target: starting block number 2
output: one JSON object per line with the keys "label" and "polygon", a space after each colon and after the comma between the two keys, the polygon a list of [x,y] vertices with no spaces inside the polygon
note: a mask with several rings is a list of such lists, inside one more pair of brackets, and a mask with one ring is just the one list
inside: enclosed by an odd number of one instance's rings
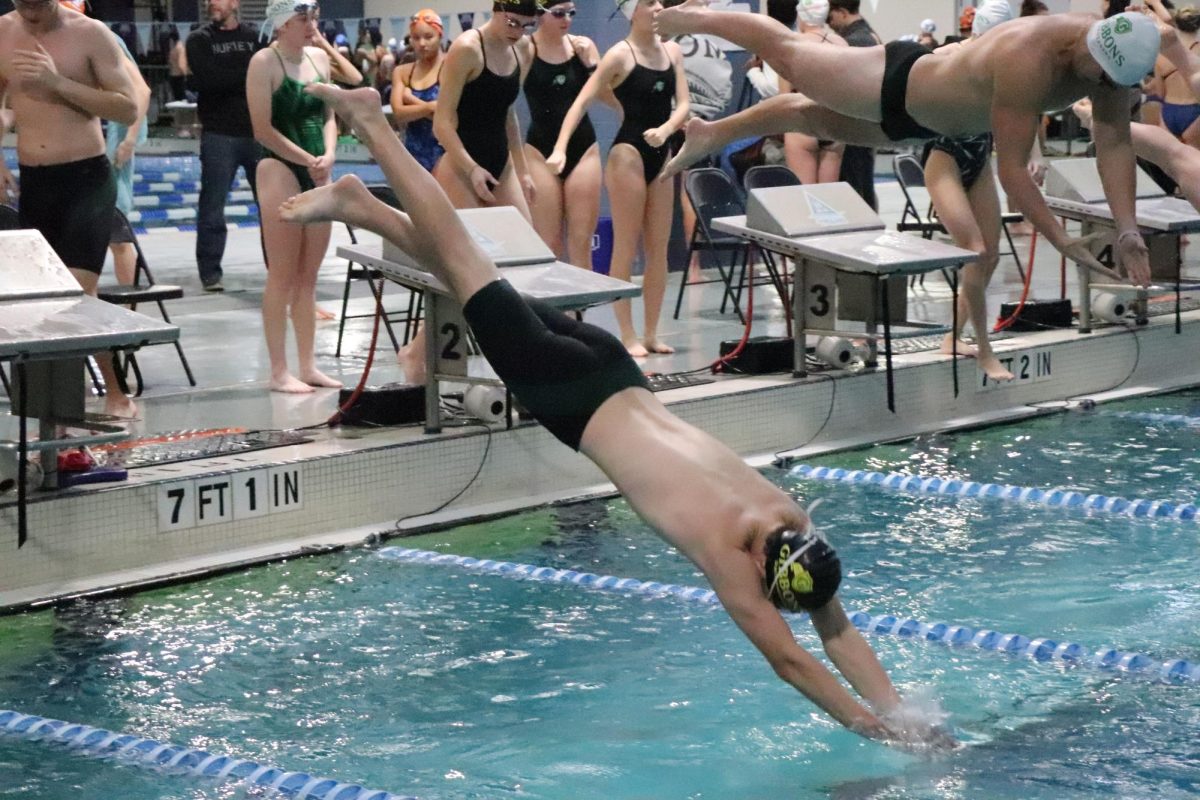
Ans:
{"label": "starting block number 2", "polygon": [[273,513],[299,510],[303,506],[302,471],[300,466],[292,465],[207,477],[161,485],[157,492],[158,530],[163,533],[264,516]]}

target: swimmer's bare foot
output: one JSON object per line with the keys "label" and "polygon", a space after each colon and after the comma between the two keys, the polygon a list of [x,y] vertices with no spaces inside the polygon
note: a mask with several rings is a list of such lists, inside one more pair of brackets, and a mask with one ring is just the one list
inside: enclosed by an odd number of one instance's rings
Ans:
{"label": "swimmer's bare foot", "polygon": [[332,221],[336,218],[354,219],[354,210],[362,204],[369,204],[372,197],[360,178],[352,174],[346,174],[331,184],[319,187],[289,198],[280,205],[280,216],[284,221],[297,224],[303,224]]}
{"label": "swimmer's bare foot", "polygon": [[343,384],[339,381],[324,374],[314,368],[300,372],[299,380],[310,387],[325,388],[342,388]]}
{"label": "swimmer's bare foot", "polygon": [[[957,345],[957,354],[962,357],[976,357],[978,353],[977,348],[973,345],[969,344],[961,339],[959,339]],[[954,353],[954,343],[952,337],[947,335],[944,339],[939,352],[945,355],[950,355]]]}
{"label": "swimmer's bare foot", "polygon": [[671,354],[675,352],[675,348],[655,338],[653,339],[644,339],[643,343],[648,353],[655,354]]}
{"label": "swimmer's bare foot", "polygon": [[345,120],[357,126],[373,122],[376,117],[386,125],[386,119],[383,114],[381,97],[375,89],[367,87],[351,90],[340,89],[329,83],[311,83],[304,88],[306,92],[319,98]]}
{"label": "swimmer's bare foot", "polygon": [[708,0],[685,0],[687,1],[677,6],[659,11],[654,17],[654,27],[657,34],[662,37],[673,38],[683,34],[700,32],[697,26],[708,12]]}
{"label": "swimmer's bare foot", "polygon": [[1081,99],[1072,105],[1071,109],[1080,120],[1083,127],[1091,129],[1093,118],[1092,111],[1092,104],[1090,99]]}
{"label": "swimmer's bare foot", "polygon": [[712,124],[698,117],[694,117],[687,123],[685,131],[685,141],[679,152],[667,163],[660,176],[659,180],[665,180],[683,171],[714,151],[718,147]]}
{"label": "swimmer's bare foot", "polygon": [[645,346],[640,342],[635,341],[624,343],[629,355],[635,358],[643,358],[648,356],[649,352]]}
{"label": "swimmer's bare foot", "polygon": [[328,321],[335,320],[336,316],[334,313],[317,306],[315,308],[315,318],[319,321]]}
{"label": "swimmer's bare foot", "polygon": [[987,375],[989,379],[999,382],[1004,382],[1013,380],[1014,376],[1010,371],[1006,369],[993,353],[989,352],[978,357],[977,362],[979,366]]}
{"label": "swimmer's bare foot", "polygon": [[129,419],[136,418],[139,410],[135,402],[124,394],[117,392],[106,394],[105,403],[105,412],[107,415]]}
{"label": "swimmer's bare foot", "polygon": [[426,361],[424,351],[423,329],[414,340],[397,351],[397,361],[403,370],[406,383],[419,386],[425,385],[427,378]]}
{"label": "swimmer's bare foot", "polygon": [[269,383],[270,391],[283,393],[298,394],[312,393],[314,391],[313,387],[286,372],[281,375],[272,377]]}

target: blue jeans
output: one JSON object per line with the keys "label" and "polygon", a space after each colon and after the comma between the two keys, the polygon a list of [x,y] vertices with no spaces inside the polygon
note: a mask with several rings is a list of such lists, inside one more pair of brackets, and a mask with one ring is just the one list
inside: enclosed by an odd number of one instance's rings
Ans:
{"label": "blue jeans", "polygon": [[261,146],[252,137],[237,137],[204,132],[201,136],[200,145],[201,181],[197,222],[196,258],[201,281],[206,285],[219,281],[222,276],[221,262],[226,245],[227,231],[224,208],[239,165],[243,169],[256,199],[256,167],[261,155]]}

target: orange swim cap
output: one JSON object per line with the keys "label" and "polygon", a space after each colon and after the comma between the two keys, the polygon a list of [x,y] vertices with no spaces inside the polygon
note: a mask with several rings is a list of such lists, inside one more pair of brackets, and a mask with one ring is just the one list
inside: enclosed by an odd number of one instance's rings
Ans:
{"label": "orange swim cap", "polygon": [[433,10],[427,8],[419,11],[412,15],[410,19],[409,31],[410,35],[416,24],[421,23],[428,25],[436,30],[440,36],[444,35],[443,23],[440,16]]}

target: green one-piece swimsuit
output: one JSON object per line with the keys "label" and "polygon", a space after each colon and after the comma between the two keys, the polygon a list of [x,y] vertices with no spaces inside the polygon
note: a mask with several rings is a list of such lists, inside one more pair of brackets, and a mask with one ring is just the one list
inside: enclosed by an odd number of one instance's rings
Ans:
{"label": "green one-piece swimsuit", "polygon": [[[287,139],[311,155],[320,157],[325,151],[324,135],[325,109],[323,101],[304,91],[306,84],[287,75],[283,59],[276,48],[272,47],[284,70],[284,79],[272,95],[271,125]],[[275,153],[266,150],[265,155],[278,160],[285,164],[294,174],[302,192],[313,189],[315,184],[307,168],[292,162]],[[305,55],[320,77],[320,72],[306,51]],[[314,83],[325,82],[319,77]]]}

